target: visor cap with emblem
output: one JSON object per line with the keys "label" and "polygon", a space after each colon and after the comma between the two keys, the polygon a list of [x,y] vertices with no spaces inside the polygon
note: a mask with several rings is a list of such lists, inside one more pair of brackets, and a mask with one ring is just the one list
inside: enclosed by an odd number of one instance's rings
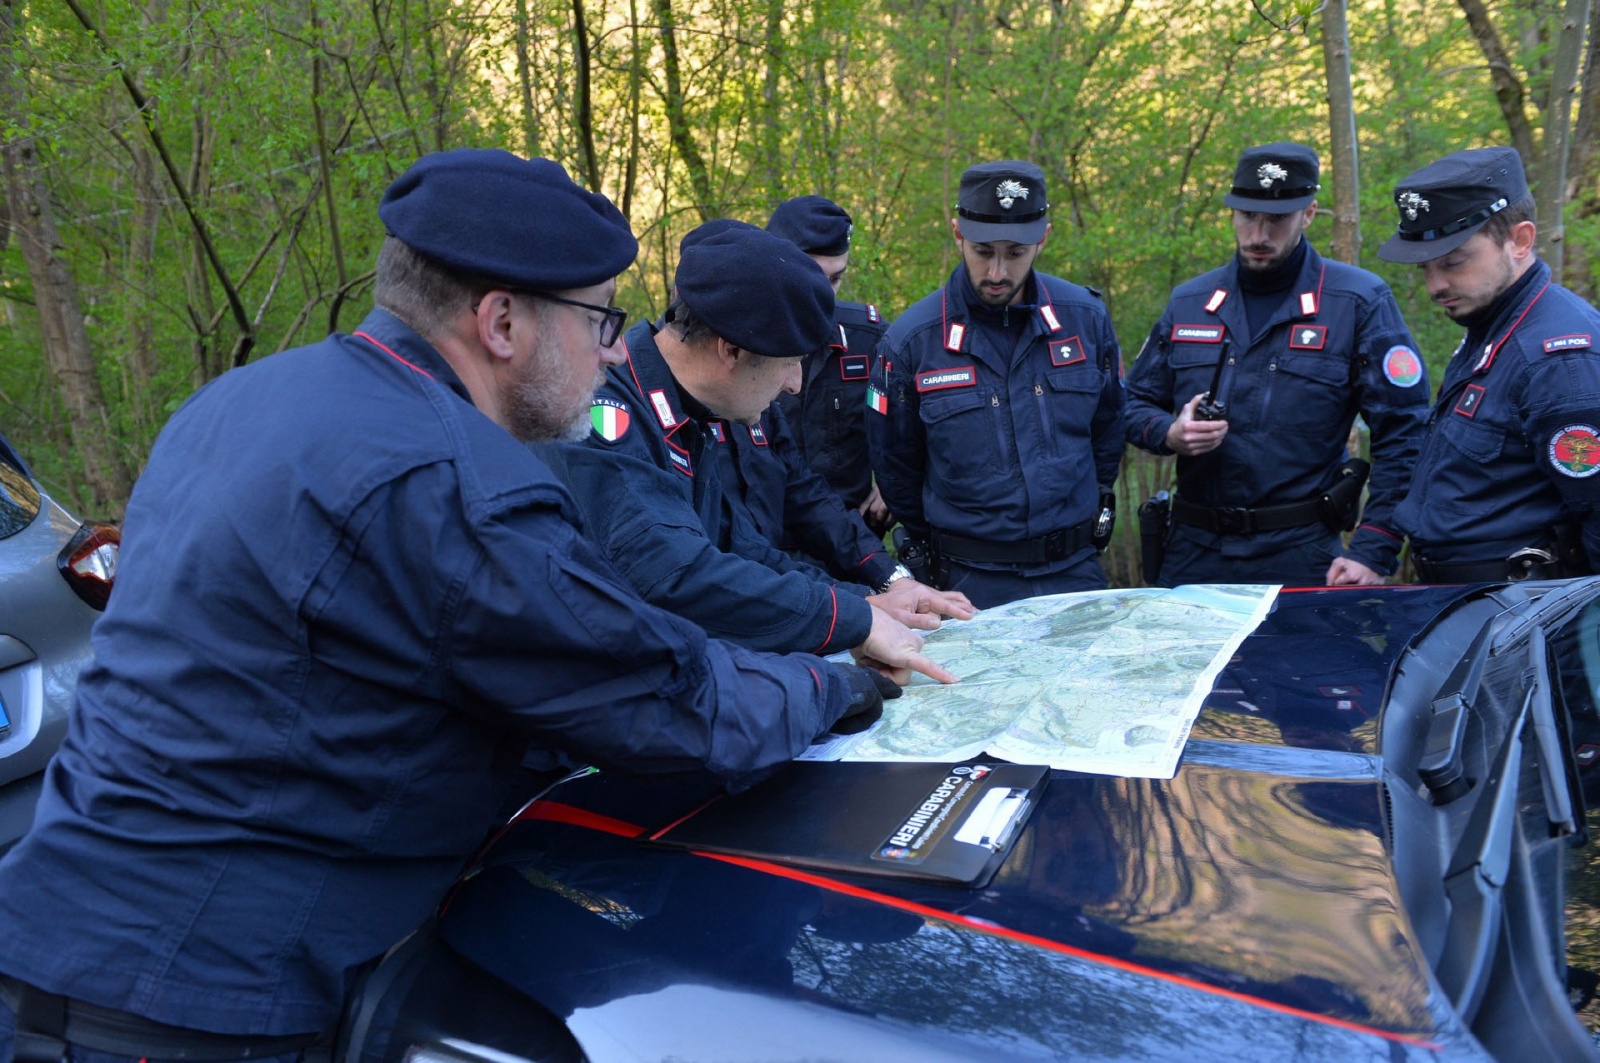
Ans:
{"label": "visor cap with emblem", "polygon": [[1227,207],[1243,211],[1272,214],[1289,214],[1302,210],[1313,202],[1320,187],[1320,164],[1316,152],[1308,146],[1292,142],[1276,142],[1250,148],[1243,152],[1236,167],[1231,189],[1222,202]]}
{"label": "visor cap with emblem", "polygon": [[498,149],[458,149],[424,155],[386,189],[379,206],[379,215],[390,234],[427,259],[459,273],[528,289],[555,291],[587,287],[612,279],[630,267],[639,247],[624,216],[604,195],[586,190],[574,183],[560,164],[544,158],[526,159]]}
{"label": "visor cap with emblem", "polygon": [[851,216],[839,205],[822,196],[809,195],[790,199],[776,207],[766,225],[768,231],[790,240],[806,253],[822,256],[835,256],[848,254],[853,228]]}
{"label": "visor cap with emblem", "polygon": [[753,226],[729,226],[702,238],[693,233],[686,237],[675,277],[676,290],[683,303],[717,335],[743,349],[768,357],[794,357],[812,354],[830,342],[833,336],[834,294],[825,275],[810,258],[788,240]]}
{"label": "visor cap with emblem", "polygon": [[1042,170],[1031,162],[1008,160],[975,165],[965,170],[960,180],[957,211],[962,239],[977,243],[1005,241],[1021,244],[1037,244],[1043,239],[1049,224],[1046,184]]}
{"label": "visor cap with emblem", "polygon": [[1520,155],[1513,148],[1480,148],[1456,152],[1416,171],[1397,184],[1394,197],[1399,216],[1397,231],[1378,250],[1379,257],[1390,262],[1419,263],[1439,258],[1462,245],[1495,214],[1529,195]]}

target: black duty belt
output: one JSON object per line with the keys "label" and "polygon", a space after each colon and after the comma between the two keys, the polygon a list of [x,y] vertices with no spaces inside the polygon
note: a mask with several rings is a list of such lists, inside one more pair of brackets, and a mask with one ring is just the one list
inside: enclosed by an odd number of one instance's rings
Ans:
{"label": "black duty belt", "polygon": [[930,529],[931,546],[937,554],[959,561],[1023,565],[1048,563],[1063,560],[1090,545],[1093,521],[1025,540],[1006,542],[974,539]]}
{"label": "black duty belt", "polygon": [[1176,498],[1171,501],[1171,518],[1174,522],[1198,527],[1221,535],[1245,535],[1306,525],[1323,523],[1324,504],[1321,498],[1298,503],[1251,508],[1239,507],[1205,507]]}
{"label": "black duty belt", "polygon": [[53,994],[16,979],[0,975],[0,994],[17,1014],[17,1035],[13,1053],[17,1063],[54,1062],[66,1057],[62,1042],[101,1052],[152,1059],[189,1061],[193,1063],[222,1063],[299,1053],[308,1061],[329,1059],[329,1041],[316,1035],[258,1036],[221,1034],[166,1025],[136,1015]]}
{"label": "black duty belt", "polygon": [[1420,555],[1413,558],[1420,581],[1426,583],[1460,583],[1514,581],[1533,579],[1552,579],[1564,576],[1584,574],[1564,564],[1545,549],[1524,549],[1506,558],[1484,561],[1450,562],[1431,561]]}

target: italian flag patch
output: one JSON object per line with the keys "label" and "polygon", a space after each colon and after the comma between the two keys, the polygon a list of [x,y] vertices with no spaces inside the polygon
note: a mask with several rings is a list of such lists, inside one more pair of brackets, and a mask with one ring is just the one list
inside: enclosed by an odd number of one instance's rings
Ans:
{"label": "italian flag patch", "polygon": [[866,404],[868,408],[882,415],[886,415],[888,411],[888,398],[886,394],[880,391],[873,386],[869,386],[866,392]]}
{"label": "italian flag patch", "polygon": [[608,442],[615,442],[622,438],[628,430],[631,420],[630,411],[624,406],[609,400],[599,399],[591,406],[591,422],[594,432]]}

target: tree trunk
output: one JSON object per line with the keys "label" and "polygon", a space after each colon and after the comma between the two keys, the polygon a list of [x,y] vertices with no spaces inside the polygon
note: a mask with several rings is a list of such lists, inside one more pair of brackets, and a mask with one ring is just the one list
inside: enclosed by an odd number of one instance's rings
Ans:
{"label": "tree trunk", "polygon": [[696,209],[702,221],[711,220],[719,214],[714,206],[709,170],[695,142],[688,121],[686,103],[683,92],[679,55],[671,0],[653,0],[659,23],[663,46],[666,87],[665,105],[671,141],[688,171]]}
{"label": "tree trunk", "polygon": [[[68,428],[74,452],[80,457],[96,510],[118,517],[131,489],[131,477],[114,444],[105,399],[99,383],[74,279],[56,251],[61,245],[32,137],[13,135],[0,149],[0,161],[12,223],[32,281],[46,357],[68,416]],[[26,86],[12,56],[17,33],[15,0],[0,0],[0,116],[13,131],[30,128],[26,102]]]}
{"label": "tree trunk", "polygon": [[538,125],[533,92],[532,66],[529,47],[530,35],[528,0],[516,0],[514,21],[516,65],[523,112],[523,152],[529,158],[539,155],[539,144]]}
{"label": "tree trunk", "polygon": [[592,115],[591,62],[589,37],[583,0],[572,0],[577,106],[577,126],[582,148],[584,171],[587,187],[592,191],[598,191],[602,184],[594,138]]}
{"label": "tree trunk", "polygon": [[1576,88],[1579,61],[1583,48],[1583,33],[1588,23],[1592,0],[1567,0],[1558,35],[1545,115],[1545,131],[1539,177],[1535,190],[1539,254],[1549,265],[1555,278],[1563,279],[1563,258],[1565,246],[1564,210],[1566,195],[1571,107]]}
{"label": "tree trunk", "polygon": [[1514,146],[1521,157],[1526,171],[1531,175],[1537,173],[1532,128],[1525,109],[1526,92],[1514,69],[1508,53],[1482,0],[1457,0],[1466,15],[1470,30],[1486,59],[1497,99]]}
{"label": "tree trunk", "polygon": [[1334,229],[1331,251],[1332,257],[1352,265],[1359,265],[1361,240],[1358,148],[1352,88],[1346,0],[1326,0],[1322,15],[1323,48],[1329,112],[1332,172],[1338,196],[1333,208]]}

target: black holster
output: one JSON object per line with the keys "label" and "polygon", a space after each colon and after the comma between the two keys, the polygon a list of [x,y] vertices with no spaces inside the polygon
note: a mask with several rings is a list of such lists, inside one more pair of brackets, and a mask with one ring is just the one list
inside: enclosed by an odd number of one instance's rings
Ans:
{"label": "black holster", "polygon": [[1334,532],[1348,532],[1354,530],[1359,517],[1362,492],[1370,472],[1370,463],[1362,459],[1351,458],[1339,467],[1332,482],[1325,490],[1319,502],[1319,515],[1327,528]]}
{"label": "black holster", "polygon": [[933,583],[932,560],[930,550],[927,542],[912,537],[903,526],[897,526],[891,534],[891,542],[898,561],[910,571],[914,580],[929,586],[937,586]]}
{"label": "black holster", "polygon": [[1154,586],[1159,579],[1170,527],[1170,495],[1164,489],[1148,499],[1138,510],[1141,564],[1143,580],[1146,585]]}

